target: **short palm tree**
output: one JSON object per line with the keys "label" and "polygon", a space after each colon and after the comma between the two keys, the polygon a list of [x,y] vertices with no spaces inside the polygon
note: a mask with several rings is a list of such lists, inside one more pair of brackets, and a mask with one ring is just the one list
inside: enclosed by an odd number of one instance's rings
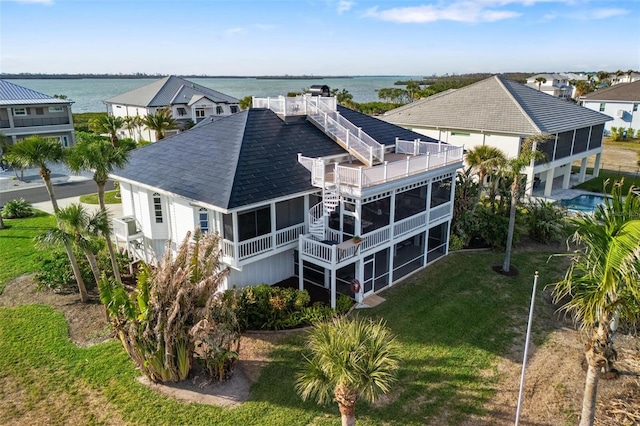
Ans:
{"label": "short palm tree", "polygon": [[535,81],[538,85],[538,89],[540,92],[541,88],[541,85],[547,82],[546,78],[542,77],[539,77],[535,79]]}
{"label": "short palm tree", "polygon": [[[58,140],[50,138],[43,138],[37,134],[26,138],[13,145],[11,150],[8,155],[8,160],[22,168],[33,167],[38,167],[40,176],[42,178],[50,198],[55,214],[60,210],[56,199],[51,181],[51,171],[48,167],[48,163],[57,163],[62,162],[65,157],[65,153],[64,149]],[[81,301],[86,302],[89,300],[87,291],[83,280],[74,254],[70,242],[64,240],[65,249],[70,261],[79,290]],[[60,222],[58,219],[58,225],[60,228]]]}
{"label": "short palm tree", "polygon": [[361,318],[349,319],[342,317],[329,322],[319,324],[310,331],[306,346],[311,356],[305,356],[306,361],[303,371],[299,373],[296,383],[296,389],[304,401],[311,397],[321,404],[326,404],[332,401],[337,402],[341,414],[343,426],[355,425],[355,404],[360,397],[372,402],[381,394],[389,392],[391,385],[396,381],[395,376],[398,369],[398,347],[391,333],[381,320],[377,322]]}
{"label": "short palm tree", "polygon": [[[93,178],[97,186],[98,199],[101,210],[107,212],[104,198],[105,186],[108,180],[110,173],[115,169],[124,167],[127,162],[128,152],[121,147],[116,148],[112,145],[101,139],[90,135],[83,135],[71,152],[67,159],[67,163],[70,169],[76,172],[92,170],[94,173]],[[110,232],[107,225],[103,233],[106,239],[107,246],[110,256],[113,272],[117,282],[121,283],[121,279],[113,245],[110,238]]]}
{"label": "short palm tree", "polygon": [[130,139],[134,139],[134,131],[138,126],[136,118],[138,116],[127,116],[123,118],[123,123],[125,130],[126,128],[129,133]]}
{"label": "short palm tree", "polygon": [[611,372],[615,353],[613,346],[613,337],[619,318],[634,320],[638,319],[640,300],[640,219],[640,197],[635,194],[632,187],[625,199],[621,193],[622,182],[614,184],[611,199],[605,200],[604,206],[600,206],[593,216],[585,215],[573,220],[576,229],[572,238],[578,248],[572,256],[572,261],[563,280],[555,284],[553,292],[556,302],[569,297],[571,299],[561,308],[574,315],[574,319],[585,329],[591,332],[591,336],[585,348],[585,355],[588,366],[580,425],[594,425],[599,372]]}
{"label": "short palm tree", "polygon": [[[469,150],[466,156],[467,165],[472,169],[476,171],[478,177],[477,202],[481,200],[484,183],[485,178],[490,171],[498,169],[505,161],[505,155],[500,149],[486,145],[481,145]],[[477,208],[477,203],[475,203],[473,207],[473,212]]]}
{"label": "short palm tree", "polygon": [[174,129],[178,127],[177,121],[173,118],[169,109],[165,108],[157,111],[156,113],[145,116],[142,120],[145,126],[149,129],[155,131],[156,140],[160,140],[164,138],[167,130]]}
{"label": "short palm tree", "polygon": [[508,160],[505,164],[503,172],[508,177],[511,182],[511,200],[508,230],[505,255],[501,271],[504,273],[509,273],[513,239],[515,228],[515,219],[520,193],[521,174],[524,168],[528,166],[533,166],[534,162],[545,158],[545,154],[537,149],[538,146],[548,140],[551,136],[544,134],[537,134],[525,139],[521,146],[519,156]]}
{"label": "short palm tree", "polygon": [[111,115],[101,115],[94,119],[90,120],[89,125],[90,129],[100,134],[103,133],[108,133],[112,144],[115,148],[119,146],[119,140],[117,134],[119,130],[123,128],[124,124],[124,118]]}

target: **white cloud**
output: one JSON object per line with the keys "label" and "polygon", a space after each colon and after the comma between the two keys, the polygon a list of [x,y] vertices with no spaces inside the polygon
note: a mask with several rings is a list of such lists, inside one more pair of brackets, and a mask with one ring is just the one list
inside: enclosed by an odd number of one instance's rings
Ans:
{"label": "white cloud", "polygon": [[231,28],[226,30],[225,32],[225,36],[229,37],[245,32],[244,28],[238,27],[234,28]]}
{"label": "white cloud", "polygon": [[604,19],[608,18],[627,14],[629,11],[624,9],[616,8],[612,8],[608,9],[595,9],[588,12],[588,19]]}
{"label": "white cloud", "polygon": [[16,3],[31,4],[36,4],[53,5],[53,0],[0,0],[3,1],[12,1]]}
{"label": "white cloud", "polygon": [[370,9],[366,12],[365,16],[391,22],[402,23],[423,23],[434,22],[444,20],[460,22],[490,22],[518,17],[520,13],[513,11],[494,9],[488,8],[493,5],[509,3],[509,0],[501,1],[486,0],[477,2],[467,1],[461,1],[448,4],[430,5],[426,5],[411,7],[401,7],[384,10],[380,10],[376,7]]}
{"label": "white cloud", "polygon": [[351,1],[344,0],[340,0],[337,5],[337,12],[338,14],[342,14],[342,13],[350,10],[355,4],[355,2]]}

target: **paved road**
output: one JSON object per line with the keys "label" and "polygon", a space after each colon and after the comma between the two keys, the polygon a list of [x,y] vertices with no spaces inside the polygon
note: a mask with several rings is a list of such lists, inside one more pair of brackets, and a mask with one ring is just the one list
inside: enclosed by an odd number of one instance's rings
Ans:
{"label": "paved road", "polygon": [[[92,180],[63,183],[54,185],[54,192],[57,199],[63,199],[97,192],[96,183]],[[6,202],[14,199],[23,198],[27,201],[34,203],[49,201],[49,196],[44,186],[37,186],[39,187],[27,188],[4,192],[0,192],[0,205],[4,205]],[[110,190],[114,189],[113,181],[109,181],[106,186],[106,190]]]}

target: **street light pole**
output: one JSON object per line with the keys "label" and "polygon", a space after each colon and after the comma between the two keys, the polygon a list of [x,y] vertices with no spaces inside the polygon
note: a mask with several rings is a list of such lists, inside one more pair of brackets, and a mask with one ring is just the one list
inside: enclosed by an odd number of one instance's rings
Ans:
{"label": "street light pole", "polygon": [[536,271],[534,277],[533,287],[527,328],[523,360],[520,384],[517,407],[516,417],[515,422],[515,426],[519,426],[519,419],[521,410],[522,398],[525,377],[526,363],[530,338],[532,323],[536,290],[538,278],[538,271]]}

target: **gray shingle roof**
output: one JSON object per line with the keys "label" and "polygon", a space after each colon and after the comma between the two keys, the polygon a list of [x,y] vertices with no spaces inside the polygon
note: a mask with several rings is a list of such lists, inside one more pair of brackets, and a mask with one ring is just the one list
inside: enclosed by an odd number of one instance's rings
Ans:
{"label": "gray shingle roof", "polygon": [[597,101],[617,101],[640,102],[640,80],[629,83],[621,83],[605,88],[600,89],[594,92],[581,97],[580,100]]}
{"label": "gray shingle roof", "polygon": [[437,127],[451,129],[461,129],[530,135],[540,133],[555,133],[600,124],[609,121],[611,117],[544,93],[519,83],[508,80],[500,76],[494,76],[457,90],[419,100],[388,112],[381,118],[388,122],[407,127]]}
{"label": "gray shingle roof", "polygon": [[[191,129],[131,152],[129,162],[125,168],[112,173],[113,177],[135,182],[193,200],[226,209],[232,209],[306,191],[313,189],[309,171],[296,161],[298,152],[312,158],[345,153],[342,148],[302,116],[281,120],[274,112],[264,109],[251,109],[233,115],[204,120]],[[341,112],[373,137],[381,137],[384,144],[395,142],[395,136],[411,140],[419,138],[428,139],[421,135],[341,107]]]}
{"label": "gray shingle roof", "polygon": [[46,104],[71,104],[72,101],[65,99],[59,99],[36,91],[25,87],[14,84],[0,78],[0,105],[23,105]]}
{"label": "gray shingle roof", "polygon": [[106,103],[148,107],[160,107],[177,104],[187,104],[193,96],[204,96],[218,103],[238,103],[238,99],[232,97],[217,91],[175,76],[169,76],[141,87],[105,100]]}

